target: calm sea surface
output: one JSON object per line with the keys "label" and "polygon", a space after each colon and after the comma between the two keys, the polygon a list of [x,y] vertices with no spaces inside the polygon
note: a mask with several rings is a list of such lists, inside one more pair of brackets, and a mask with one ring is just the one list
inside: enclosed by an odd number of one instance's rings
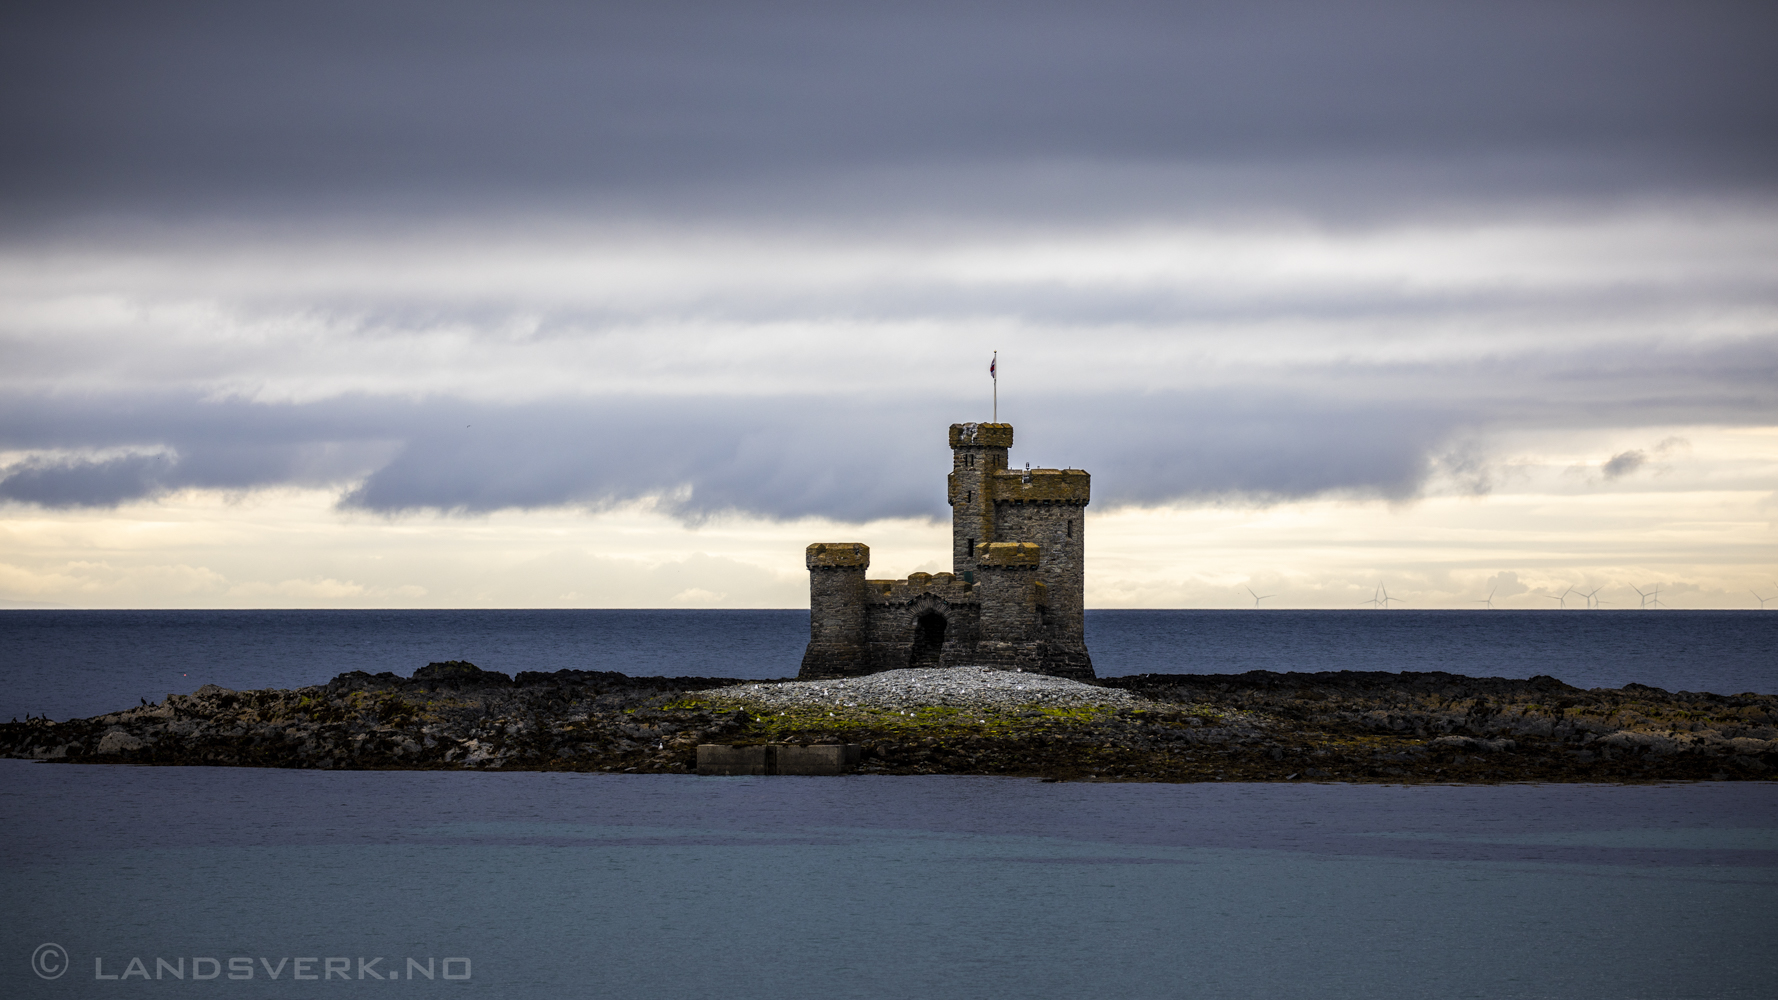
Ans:
{"label": "calm sea surface", "polygon": [[[1778,974],[1778,782],[1614,786],[1129,785],[957,777],[770,778],[104,767],[0,761],[0,997],[378,996],[854,998],[1736,998],[1773,997]],[[653,674],[771,677],[792,674],[807,634],[806,612],[74,612],[0,611],[1,715],[86,716],[210,683],[239,688],[310,684],[350,669],[407,673],[433,659],[464,658],[506,672],[573,667]],[[1410,668],[1716,691],[1778,690],[1778,616],[1730,612],[1102,612],[1089,613],[1090,642],[1100,673]]]}
{"label": "calm sea surface", "polygon": [[[462,659],[513,675],[522,670],[593,669],[644,675],[768,678],[794,676],[808,635],[807,611],[34,611],[0,611],[0,720],[28,714],[60,719],[89,716],[213,684],[239,689],[319,684],[348,669],[407,674],[433,660]],[[1087,612],[1089,647],[1102,677],[1148,672],[1240,672],[1250,670],[1441,670],[1479,676],[1527,677],[1545,673],[1582,688],[1639,682],[1669,690],[1778,692],[1778,612],[1632,611],[1104,611]]]}
{"label": "calm sea surface", "polygon": [[[91,767],[0,761],[0,866],[8,912],[0,925],[0,994],[8,997],[481,995],[522,998],[1186,998],[1770,998],[1778,967],[1778,786],[1766,782],[1643,787],[1042,784],[1031,780],[924,777],[779,778]],[[53,942],[70,971],[50,982],[32,973],[32,953]],[[469,979],[379,978],[412,960]],[[292,980],[302,958],[307,974],[323,977],[330,957],[346,978]],[[214,981],[174,980],[171,967],[221,973]],[[128,972],[135,958],[155,981],[95,979]]]}

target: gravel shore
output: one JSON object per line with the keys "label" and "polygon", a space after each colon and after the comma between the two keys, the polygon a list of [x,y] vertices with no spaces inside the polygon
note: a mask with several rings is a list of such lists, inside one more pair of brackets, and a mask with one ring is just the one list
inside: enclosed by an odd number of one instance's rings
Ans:
{"label": "gravel shore", "polygon": [[1061,708],[1104,706],[1119,708],[1151,707],[1150,702],[1131,693],[1045,675],[983,667],[962,666],[946,668],[899,669],[848,679],[746,684],[694,692],[696,696],[771,709],[824,706],[852,707],[896,711],[930,707],[1009,711],[1028,707]]}

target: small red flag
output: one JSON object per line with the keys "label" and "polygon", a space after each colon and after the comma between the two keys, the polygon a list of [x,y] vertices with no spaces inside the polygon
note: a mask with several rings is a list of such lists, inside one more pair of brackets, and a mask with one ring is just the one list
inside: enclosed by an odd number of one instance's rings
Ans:
{"label": "small red flag", "polygon": [[997,353],[991,361],[990,368],[990,376],[997,379]]}

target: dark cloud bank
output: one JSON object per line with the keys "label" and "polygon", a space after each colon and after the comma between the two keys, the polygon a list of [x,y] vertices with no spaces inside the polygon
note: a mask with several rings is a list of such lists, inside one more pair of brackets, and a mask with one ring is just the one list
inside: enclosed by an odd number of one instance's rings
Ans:
{"label": "dark cloud bank", "polygon": [[[341,506],[383,513],[429,510],[469,513],[570,504],[603,505],[654,496],[673,514],[690,519],[733,510],[784,518],[812,515],[849,520],[942,514],[949,457],[944,428],[953,421],[987,418],[985,403],[927,398],[896,403],[831,396],[752,398],[635,396],[494,405],[439,397],[422,403],[354,396],[306,404],[210,403],[188,395],[62,395],[19,396],[0,404],[0,447],[74,456],[29,461],[0,474],[0,499],[56,507],[106,506],[190,487],[236,490],[288,485],[348,487]],[[1187,392],[1057,394],[1005,399],[1001,416],[1016,425],[1015,462],[1093,471],[1099,508],[1187,499],[1268,501],[1328,494],[1406,499],[1440,471],[1478,492],[1488,489],[1489,469],[1463,445],[1468,436],[1504,426],[1609,426],[1649,421],[1741,423],[1778,407],[1778,354],[1743,349],[1739,392],[1722,392],[1723,382],[1674,376],[1663,391],[1613,404],[1572,393],[1568,373],[1525,384],[1513,402],[1428,392],[1418,400],[1312,395],[1263,386]],[[1619,454],[1607,475],[1629,475],[1636,459]]]}
{"label": "dark cloud bank", "polygon": [[[291,484],[332,485],[363,479],[342,501],[343,506],[390,513],[423,508],[467,513],[579,503],[598,505],[656,495],[677,515],[694,518],[733,509],[781,517],[820,515],[850,520],[940,514],[950,458],[944,430],[953,419],[986,419],[979,406],[927,404],[893,410],[824,398],[680,400],[651,397],[587,402],[492,406],[444,400],[415,405],[367,399],[281,406],[172,399],[34,401],[25,405],[44,433],[11,434],[11,446],[148,446],[164,451],[25,463],[0,480],[0,498],[57,507],[108,505],[187,487],[238,489]],[[1406,496],[1427,472],[1425,454],[1452,422],[1450,415],[1426,414],[1407,422],[1377,406],[1306,407],[1283,398],[1242,399],[1216,394],[1203,398],[1047,399],[1043,415],[1018,422],[1018,460],[1118,471],[1097,481],[1100,503],[1157,501],[1183,494],[1242,493],[1296,497],[1331,490]]]}
{"label": "dark cloud bank", "polygon": [[1778,160],[1778,6],[1753,2],[946,3],[510,2],[111,3],[67,1],[10,3],[0,18],[0,205],[14,224],[95,212],[252,214],[327,204],[362,209],[470,210],[495,202],[579,198],[646,211],[829,211],[991,211],[997,198],[1022,213],[1042,199],[1051,213],[1172,209],[1136,179],[1180,170],[1222,180],[1205,194],[1333,212],[1368,189],[1375,205],[1475,198],[1582,198],[1617,192],[1769,192]]}

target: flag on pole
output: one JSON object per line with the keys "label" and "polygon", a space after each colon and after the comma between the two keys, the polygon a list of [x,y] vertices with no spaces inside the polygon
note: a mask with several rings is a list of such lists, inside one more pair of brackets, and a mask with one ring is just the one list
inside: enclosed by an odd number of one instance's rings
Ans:
{"label": "flag on pole", "polygon": [[998,423],[997,406],[997,351],[995,351],[990,364],[990,373],[992,381],[993,391],[993,420]]}

